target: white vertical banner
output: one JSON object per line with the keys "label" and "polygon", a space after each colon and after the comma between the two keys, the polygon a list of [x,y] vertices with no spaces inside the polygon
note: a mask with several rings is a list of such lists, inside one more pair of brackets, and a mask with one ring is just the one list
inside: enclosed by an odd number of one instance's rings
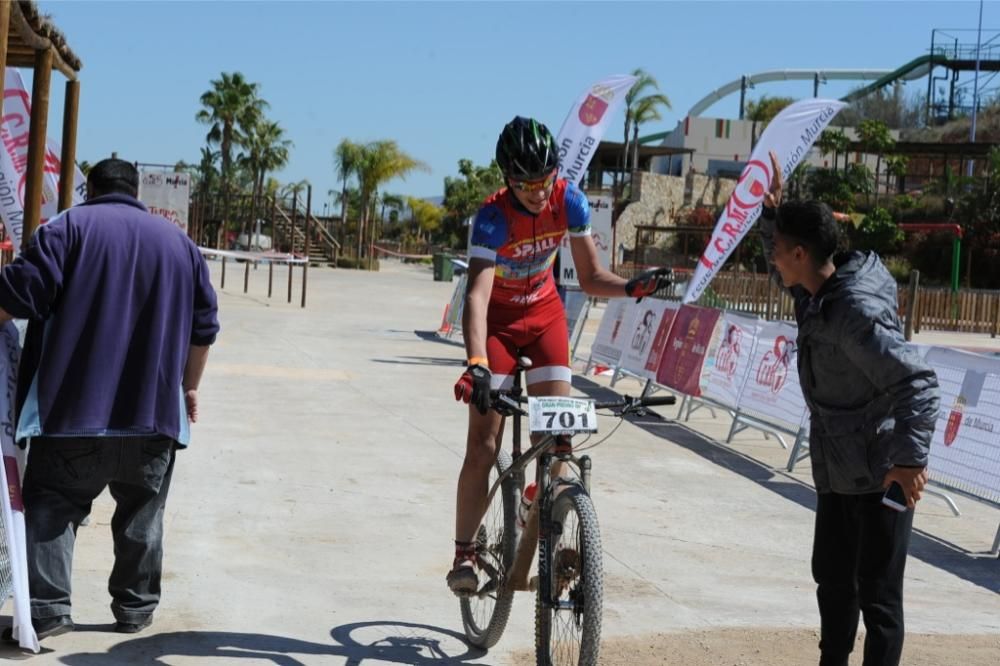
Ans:
{"label": "white vertical banner", "polygon": [[687,287],[683,302],[689,303],[697,300],[719,270],[758,218],[763,200],[770,187],[773,177],[769,152],[773,151],[777,156],[785,182],[805,156],[815,141],[833,118],[847,104],[834,100],[814,98],[799,101],[785,108],[768,124],[750,157],[725,208],[719,218],[716,227]]}
{"label": "white vertical banner", "polygon": [[760,319],[727,313],[722,318],[720,329],[720,337],[708,375],[708,380],[704,392],[705,396],[725,406],[735,408],[739,401],[740,395],[750,371],[758,337],[761,331]]}
{"label": "white vertical banner", "polygon": [[[610,268],[611,256],[612,229],[611,218],[611,197],[604,195],[593,195],[587,194],[591,217],[591,236],[597,251],[599,265],[605,268]],[[559,252],[559,284],[566,286],[578,287],[579,283],[576,273],[571,251],[569,234],[563,236]]]}
{"label": "white vertical banner", "polygon": [[[2,146],[0,153],[0,214],[16,255],[20,250],[23,230],[24,200],[26,186],[31,104],[30,96],[18,71],[13,68],[6,68],[3,116],[0,126],[0,139]],[[47,138],[43,172],[41,219],[43,224],[57,214],[59,182],[61,167],[61,150],[58,142]],[[83,201],[86,193],[85,178],[78,168],[74,167],[73,206]]]}
{"label": "white vertical banner", "polygon": [[932,347],[925,358],[937,375],[940,388],[941,406],[931,444],[929,470],[931,480],[969,493],[995,503],[1000,503],[1000,359],[947,348]]}
{"label": "white vertical banner", "polygon": [[662,323],[669,329],[678,304],[655,298],[645,298],[633,308],[634,314],[627,330],[620,365],[621,369],[631,374],[642,378],[655,379],[658,363],[649,363],[651,356],[659,357],[659,351],[654,345],[666,345],[666,331],[661,333]]}
{"label": "white vertical banner", "polygon": [[806,406],[800,387],[797,366],[797,329],[795,325],[784,322],[762,322],[745,384],[739,395],[738,409],[748,411],[770,422],[795,430],[801,425]]}
{"label": "white vertical banner", "polygon": [[625,95],[636,81],[637,77],[630,75],[614,75],[595,83],[576,99],[556,138],[559,151],[560,163],[558,176],[572,183],[580,183],[593,156],[612,118],[624,99]]}
{"label": "white vertical banner", "polygon": [[138,198],[148,209],[150,213],[165,218],[183,230],[187,232],[188,224],[190,177],[187,173],[140,169],[140,180]]}
{"label": "white vertical banner", "polygon": [[21,491],[22,467],[23,458],[19,459],[13,437],[16,429],[14,420],[15,390],[17,382],[17,371],[20,352],[18,331],[11,321],[0,325],[0,375],[6,388],[0,394],[0,446],[2,450],[3,472],[0,476],[1,491],[0,504],[1,531],[0,558],[0,582],[3,586],[0,608],[4,605],[8,594],[12,592],[14,601],[13,616],[13,634],[21,647],[38,653],[39,644],[31,622],[24,515]]}
{"label": "white vertical banner", "polygon": [[631,334],[626,330],[634,315],[635,301],[630,298],[611,298],[605,307],[601,323],[591,349],[591,359],[612,365],[618,365],[624,349],[626,336]]}

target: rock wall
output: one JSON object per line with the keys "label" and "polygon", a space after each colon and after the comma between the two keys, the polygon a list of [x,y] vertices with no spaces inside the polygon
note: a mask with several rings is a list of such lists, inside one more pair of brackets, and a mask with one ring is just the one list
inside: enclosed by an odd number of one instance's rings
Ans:
{"label": "rock wall", "polygon": [[635,248],[636,225],[676,226],[678,217],[688,210],[700,206],[714,210],[723,206],[731,194],[736,184],[736,180],[710,177],[700,174],[691,174],[686,177],[669,176],[639,171],[636,183],[636,200],[629,204],[618,219],[616,226],[616,243],[630,250]]}

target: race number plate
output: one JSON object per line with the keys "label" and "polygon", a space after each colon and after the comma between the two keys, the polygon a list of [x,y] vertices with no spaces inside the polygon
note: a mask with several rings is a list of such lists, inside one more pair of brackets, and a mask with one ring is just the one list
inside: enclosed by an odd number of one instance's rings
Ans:
{"label": "race number plate", "polygon": [[596,413],[593,400],[564,397],[541,397],[533,398],[529,397],[528,401],[529,423],[529,431],[533,434],[564,434],[597,433]]}

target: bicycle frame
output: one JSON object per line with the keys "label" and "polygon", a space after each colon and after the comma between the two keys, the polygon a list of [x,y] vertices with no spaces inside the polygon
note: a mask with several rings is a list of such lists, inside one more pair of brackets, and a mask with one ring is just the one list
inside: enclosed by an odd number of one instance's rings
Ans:
{"label": "bicycle frame", "polygon": [[[551,518],[551,504],[554,499],[554,487],[576,484],[576,480],[563,478],[551,479],[551,470],[554,460],[569,465],[577,471],[585,491],[589,493],[592,464],[589,456],[573,456],[567,437],[564,446],[560,446],[563,436],[546,435],[522,454],[521,447],[522,426],[521,419],[523,412],[519,407],[508,415],[513,418],[512,430],[513,450],[511,467],[499,476],[488,493],[486,507],[490,504],[506,479],[516,474],[522,491],[524,486],[524,468],[537,458],[536,475],[537,493],[518,543],[515,559],[506,579],[515,591],[530,591],[528,575],[537,544],[539,556],[539,583],[546,591],[542,602],[551,607],[551,573],[548,566],[547,552],[549,545],[549,537],[553,530]],[[523,372],[520,366],[514,377],[514,384],[509,394],[513,401],[519,401],[523,392],[522,381]],[[537,533],[537,539],[524,538]]]}

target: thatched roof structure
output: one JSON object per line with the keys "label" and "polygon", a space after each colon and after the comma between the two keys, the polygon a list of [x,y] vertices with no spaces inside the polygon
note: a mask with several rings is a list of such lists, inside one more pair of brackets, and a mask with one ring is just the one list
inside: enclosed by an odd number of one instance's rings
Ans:
{"label": "thatched roof structure", "polygon": [[57,29],[48,16],[41,13],[33,0],[17,0],[10,5],[10,25],[7,49],[7,66],[29,68],[34,67],[36,51],[51,48],[53,52],[53,69],[58,70],[69,79],[74,80],[82,67],[82,62],[70,48],[64,35]]}

